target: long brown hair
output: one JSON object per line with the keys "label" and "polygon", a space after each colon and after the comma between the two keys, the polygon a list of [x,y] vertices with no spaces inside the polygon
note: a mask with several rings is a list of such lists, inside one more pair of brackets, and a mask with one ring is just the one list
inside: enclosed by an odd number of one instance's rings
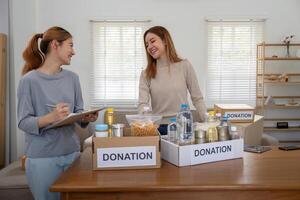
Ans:
{"label": "long brown hair", "polygon": [[[61,43],[69,38],[73,37],[72,36],[69,32],[64,29],[60,27],[55,26],[48,29],[46,32],[42,33],[35,34],[31,39],[23,53],[23,59],[25,60],[25,64],[22,70],[22,75],[23,75],[32,70],[39,68],[43,63],[45,59],[45,55],[48,53],[49,49],[49,45],[51,41],[55,40]],[[38,39],[41,38],[40,47],[40,49],[38,45]]]}
{"label": "long brown hair", "polygon": [[154,26],[147,30],[144,34],[144,44],[147,56],[147,60],[148,62],[146,70],[146,75],[147,79],[155,78],[157,71],[156,64],[156,60],[148,53],[145,38],[146,40],[146,36],[148,33],[152,33],[156,35],[161,38],[161,40],[165,42],[166,53],[167,57],[171,63],[179,62],[183,60],[182,59],[178,57],[174,44],[170,35],[170,34],[167,29],[161,26]]}

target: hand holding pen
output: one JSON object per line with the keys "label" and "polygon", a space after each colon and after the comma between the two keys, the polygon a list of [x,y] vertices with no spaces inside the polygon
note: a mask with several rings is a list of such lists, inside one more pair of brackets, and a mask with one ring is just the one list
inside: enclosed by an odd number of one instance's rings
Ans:
{"label": "hand holding pen", "polygon": [[67,103],[60,103],[56,105],[52,105],[46,104],[46,106],[53,108],[53,110],[47,114],[39,117],[38,120],[38,127],[41,128],[45,127],[51,124],[61,120],[65,118],[65,117],[69,115],[70,111],[69,106]]}
{"label": "hand holding pen", "polygon": [[59,121],[63,119],[69,115],[70,113],[70,108],[69,104],[65,103],[59,103],[56,105],[45,104],[49,107],[50,107],[54,108],[52,112],[51,113],[53,116],[53,121],[56,122],[54,121]]}

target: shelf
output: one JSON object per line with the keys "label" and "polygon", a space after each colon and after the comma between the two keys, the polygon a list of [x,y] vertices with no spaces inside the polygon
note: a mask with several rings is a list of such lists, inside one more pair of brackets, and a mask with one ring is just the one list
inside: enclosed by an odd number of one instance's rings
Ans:
{"label": "shelf", "polygon": [[299,81],[295,82],[297,81],[291,82],[293,81],[289,82],[285,82],[271,81],[266,81],[263,83],[267,84],[282,85],[296,85],[300,84],[300,81],[298,82]]}
{"label": "shelf", "polygon": [[265,121],[300,121],[300,118],[264,118]]}
{"label": "shelf", "polygon": [[[280,133],[281,132],[291,131],[300,132],[300,116],[291,116],[290,112],[294,112],[298,113],[300,109],[300,105],[291,105],[286,102],[299,102],[300,96],[297,91],[300,85],[300,71],[295,71],[294,67],[300,62],[300,57],[296,57],[296,55],[285,57],[284,55],[287,51],[287,44],[281,43],[267,43],[263,42],[257,45],[256,66],[256,105],[257,112],[265,116],[264,121],[274,124],[274,123],[279,122],[286,121],[293,125],[291,128],[279,129],[276,127],[264,127],[264,131],[272,131]],[[264,105],[264,103],[270,94],[277,104]],[[291,90],[290,94],[298,95],[299,96],[279,96],[282,95],[287,95],[283,93],[287,88]],[[295,43],[288,45],[294,49],[294,50],[300,48],[300,43]],[[278,112],[274,113],[264,112],[273,109]],[[290,61],[296,61],[295,65],[290,64]],[[277,93],[274,93],[272,89],[277,89]],[[279,113],[283,113],[286,115],[279,115]],[[273,94],[277,94],[277,96],[273,96]],[[284,119],[279,117],[284,116]],[[284,73],[285,70],[288,73]],[[270,123],[269,126],[273,126]],[[273,62],[266,62],[271,61]]]}
{"label": "shelf", "polygon": [[[295,106],[281,105],[264,105],[263,108],[266,109],[300,109],[300,106]],[[263,107],[261,106],[257,106],[258,109],[260,109]]]}
{"label": "shelf", "polygon": [[258,60],[300,60],[300,58],[298,57],[267,57],[263,58],[259,58]]}
{"label": "shelf", "polygon": [[[281,99],[298,99],[299,98],[300,100],[300,96],[272,96],[272,98]],[[259,96],[256,97],[259,98],[266,98],[269,96],[265,96],[263,97],[259,95]]]}
{"label": "shelf", "polygon": [[[283,74],[277,73],[264,73],[264,77],[265,76],[268,77],[269,76],[273,76],[271,75],[279,76]],[[300,73],[287,73],[284,75],[291,76],[300,76]],[[263,74],[259,73],[258,72],[257,76],[262,76]]]}
{"label": "shelf", "polygon": [[[287,46],[287,45],[282,43],[283,44],[273,43],[260,43],[256,46],[274,47],[276,46],[279,47]],[[300,43],[291,43],[288,45],[292,46],[300,46]]]}
{"label": "shelf", "polygon": [[264,127],[264,131],[300,131],[300,127],[290,127],[286,129],[281,129],[274,127]]}
{"label": "shelf", "polygon": [[300,140],[279,140],[279,143],[300,143]]}

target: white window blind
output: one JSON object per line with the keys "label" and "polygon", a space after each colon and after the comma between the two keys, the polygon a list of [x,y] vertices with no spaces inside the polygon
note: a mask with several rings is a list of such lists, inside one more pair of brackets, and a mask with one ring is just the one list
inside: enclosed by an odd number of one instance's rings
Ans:
{"label": "white window blind", "polygon": [[143,35],[148,22],[137,22],[133,21],[129,22],[124,21],[117,22],[111,21],[106,21],[102,22],[92,22],[93,70],[91,79],[92,83],[91,92],[91,105],[96,106],[132,107],[137,106],[139,76],[146,63],[146,57],[143,40]]}
{"label": "white window blind", "polygon": [[257,21],[250,20],[248,21],[208,21],[208,66],[206,94],[206,101],[208,106],[211,107],[216,103],[244,103],[255,106],[256,96],[256,44],[263,41],[263,32],[264,22],[263,20]]}

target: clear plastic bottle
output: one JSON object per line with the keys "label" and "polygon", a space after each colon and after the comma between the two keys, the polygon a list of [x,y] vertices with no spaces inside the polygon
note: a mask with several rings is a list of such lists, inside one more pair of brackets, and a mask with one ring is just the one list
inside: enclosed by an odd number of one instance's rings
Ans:
{"label": "clear plastic bottle", "polygon": [[174,117],[172,118],[170,118],[170,122],[171,122],[168,126],[168,140],[171,142],[176,143],[177,141],[177,129],[176,118]]}
{"label": "clear plastic bottle", "polygon": [[228,121],[227,123],[228,119],[227,116],[223,116],[221,119],[221,121],[219,125],[217,126],[218,136],[218,140],[221,141],[225,141],[230,139],[229,132]]}
{"label": "clear plastic bottle", "polygon": [[221,119],[220,127],[221,126],[227,126],[228,128],[228,117],[224,115]]}
{"label": "clear plastic bottle", "polygon": [[149,106],[144,106],[143,109],[142,114],[145,115],[151,115],[151,110]]}
{"label": "clear plastic bottle", "polygon": [[179,143],[180,145],[184,145],[191,144],[193,141],[193,119],[192,114],[187,104],[181,104],[181,108],[179,113],[177,115],[177,123],[178,127],[177,127],[179,138]]}

